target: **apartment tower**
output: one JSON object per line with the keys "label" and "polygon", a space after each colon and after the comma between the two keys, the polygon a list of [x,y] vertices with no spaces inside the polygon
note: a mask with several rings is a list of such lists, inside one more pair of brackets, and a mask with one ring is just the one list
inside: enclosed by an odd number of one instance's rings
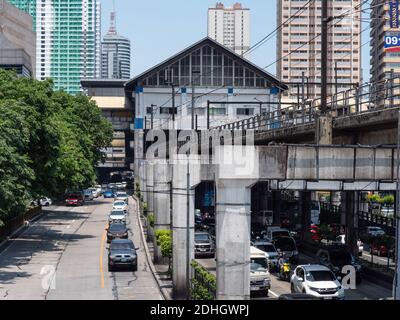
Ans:
{"label": "apartment tower", "polygon": [[250,47],[251,40],[250,38],[251,34],[250,29],[250,9],[241,7],[243,6],[239,3],[235,3],[232,7],[226,7],[221,3],[217,3],[215,7],[208,9],[208,37],[216,41],[240,55],[243,55]]}
{"label": "apartment tower", "polygon": [[[304,82],[305,99],[319,98],[321,93],[321,10],[321,0],[277,0],[277,20],[278,26],[283,25],[277,36],[277,77],[289,85],[289,91],[284,94],[284,99],[291,101],[297,101],[302,92]],[[328,95],[343,91],[351,88],[362,81],[361,58],[361,0],[329,0],[328,5],[328,17],[333,17],[328,26]]]}

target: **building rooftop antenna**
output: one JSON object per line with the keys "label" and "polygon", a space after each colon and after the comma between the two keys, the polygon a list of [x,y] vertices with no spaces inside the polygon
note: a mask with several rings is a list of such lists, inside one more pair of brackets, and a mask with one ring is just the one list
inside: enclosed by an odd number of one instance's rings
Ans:
{"label": "building rooftop antenna", "polygon": [[115,4],[115,0],[113,0],[113,7],[112,11],[110,15],[110,22],[111,20],[109,31],[110,34],[116,34],[116,13]]}

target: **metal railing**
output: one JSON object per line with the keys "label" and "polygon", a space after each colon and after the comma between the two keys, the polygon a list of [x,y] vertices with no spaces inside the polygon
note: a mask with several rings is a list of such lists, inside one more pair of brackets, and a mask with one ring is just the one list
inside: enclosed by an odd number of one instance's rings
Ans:
{"label": "metal railing", "polygon": [[[339,118],[373,111],[388,108],[398,107],[400,104],[400,76],[392,77],[391,78],[368,84],[337,93],[327,98],[327,107],[333,118]],[[321,112],[321,99],[306,100],[298,105],[297,103],[285,108],[279,108],[279,105],[276,110],[256,115],[245,119],[215,127],[212,129],[227,130],[249,130],[253,129],[262,130],[272,130],[314,123],[316,118]]]}

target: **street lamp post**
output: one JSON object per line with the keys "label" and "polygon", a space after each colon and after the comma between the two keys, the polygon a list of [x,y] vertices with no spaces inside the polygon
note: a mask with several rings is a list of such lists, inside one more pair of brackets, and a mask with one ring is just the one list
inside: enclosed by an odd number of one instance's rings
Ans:
{"label": "street lamp post", "polygon": [[397,144],[397,160],[396,193],[396,213],[395,217],[396,227],[396,235],[395,242],[396,240],[395,249],[395,257],[396,261],[395,266],[395,273],[393,289],[393,298],[396,300],[400,300],[400,269],[399,271],[400,263],[400,259],[399,255],[400,251],[400,109],[398,115],[398,121]]}
{"label": "street lamp post", "polygon": [[195,90],[194,75],[196,74],[200,74],[200,71],[198,70],[192,70],[192,98],[191,123],[191,129],[194,130],[195,128],[194,110],[195,108]]}

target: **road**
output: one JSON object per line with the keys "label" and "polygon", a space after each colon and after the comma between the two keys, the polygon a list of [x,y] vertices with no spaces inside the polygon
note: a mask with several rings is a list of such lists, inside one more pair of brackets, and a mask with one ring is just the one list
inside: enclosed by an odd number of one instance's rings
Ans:
{"label": "road", "polygon": [[99,198],[80,207],[51,206],[45,209],[48,214],[33,224],[18,238],[8,242],[0,251],[0,300],[16,300],[20,299],[39,300],[68,300],[72,299],[81,300],[144,300],[148,299],[161,300],[162,296],[146,260],[140,234],[137,217],[137,206],[134,200],[130,198],[128,225],[130,237],[138,248],[138,272],[126,271],[108,272],[107,263],[107,248],[105,228],[107,224],[107,215],[111,209],[113,199]]}
{"label": "road", "polygon": [[[346,290],[345,296],[345,300],[375,300],[379,299],[388,298],[392,296],[392,292],[383,287],[372,283],[364,279],[360,284],[358,284],[356,290]],[[263,300],[276,299],[280,295],[286,293],[290,293],[290,283],[279,279],[276,274],[272,273],[271,276],[271,287],[268,297],[257,295],[252,295],[252,299],[259,300]],[[216,263],[214,259],[196,259],[200,264],[212,273],[216,275]],[[299,264],[306,264],[315,262],[310,257],[300,254],[299,259]]]}

